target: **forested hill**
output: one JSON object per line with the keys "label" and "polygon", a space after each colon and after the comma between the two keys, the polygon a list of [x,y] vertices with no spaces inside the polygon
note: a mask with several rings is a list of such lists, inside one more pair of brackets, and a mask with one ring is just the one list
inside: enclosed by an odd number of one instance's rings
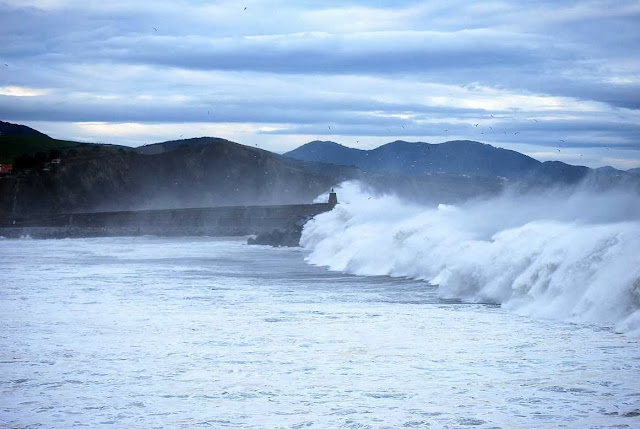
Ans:
{"label": "forested hill", "polygon": [[169,150],[147,155],[141,150],[122,146],[91,144],[79,144],[32,156],[22,155],[22,165],[10,175],[0,178],[0,217],[29,216],[48,213],[234,205],[307,203],[341,181],[357,177],[357,169],[330,165],[319,168],[263,150],[216,138],[202,138],[184,141]]}

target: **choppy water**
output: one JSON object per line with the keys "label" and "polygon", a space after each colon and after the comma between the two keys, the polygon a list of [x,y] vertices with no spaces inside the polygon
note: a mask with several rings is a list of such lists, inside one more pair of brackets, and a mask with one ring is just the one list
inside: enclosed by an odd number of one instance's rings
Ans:
{"label": "choppy water", "polygon": [[65,240],[0,240],[0,427],[141,427],[477,427],[481,428],[548,427],[640,427],[640,347],[637,339],[601,326],[572,324],[513,315],[496,306],[440,301],[434,288],[421,281],[337,274],[304,263],[305,250],[250,247],[237,240],[144,237]]}

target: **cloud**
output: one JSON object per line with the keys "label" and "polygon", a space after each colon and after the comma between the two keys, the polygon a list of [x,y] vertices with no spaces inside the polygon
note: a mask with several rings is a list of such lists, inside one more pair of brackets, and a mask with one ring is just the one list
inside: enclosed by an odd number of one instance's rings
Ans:
{"label": "cloud", "polygon": [[[72,0],[0,1],[0,116],[7,121],[41,123],[61,130],[64,123],[99,123],[106,131],[113,124],[146,124],[142,127],[126,126],[139,140],[147,130],[149,139],[168,134],[148,131],[165,124],[236,124],[247,132],[241,135],[253,142],[300,138],[325,134],[340,139],[412,137],[423,139],[467,138],[505,145],[536,146],[540,154],[563,138],[571,148],[600,149],[603,163],[610,150],[638,151],[640,114],[640,66],[633,55],[640,41],[640,5],[633,0],[541,1],[526,6],[510,0],[429,2],[413,1],[324,1],[253,0],[245,6],[231,0],[209,2],[192,0],[83,2]],[[115,139],[126,139],[114,133],[103,135]]]}
{"label": "cloud", "polygon": [[10,96],[15,97],[31,97],[44,95],[50,92],[46,89],[39,89],[23,87],[15,86],[7,86],[3,87],[0,87],[0,95]]}

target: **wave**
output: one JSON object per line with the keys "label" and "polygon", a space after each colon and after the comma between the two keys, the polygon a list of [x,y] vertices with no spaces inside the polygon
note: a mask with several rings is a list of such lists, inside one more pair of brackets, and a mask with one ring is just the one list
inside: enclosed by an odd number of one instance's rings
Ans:
{"label": "wave", "polygon": [[326,266],[334,270],[360,275],[386,275],[422,279],[437,285],[441,298],[496,303],[519,314],[571,321],[615,325],[616,329],[640,337],[640,199],[637,194],[614,189],[602,194],[581,190],[556,189],[534,195],[509,193],[487,200],[470,201],[457,206],[443,205],[428,207],[406,202],[392,195],[375,195],[359,182],[344,182],[337,190],[341,202],[331,211],[319,215],[305,224],[300,244],[311,251],[306,260],[312,264]]}

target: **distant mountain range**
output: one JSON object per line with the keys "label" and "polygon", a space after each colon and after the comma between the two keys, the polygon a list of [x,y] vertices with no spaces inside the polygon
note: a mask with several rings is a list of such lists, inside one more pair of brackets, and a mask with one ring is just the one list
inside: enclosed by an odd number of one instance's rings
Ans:
{"label": "distant mountain range", "polygon": [[362,150],[346,147],[334,142],[326,141],[313,141],[285,154],[286,156],[305,161],[318,161],[340,165],[350,165],[355,166],[367,172],[386,172],[416,176],[427,174],[457,174],[490,177],[502,177],[510,179],[522,179],[538,175],[551,176],[556,180],[573,182],[582,178],[588,173],[590,168],[570,165],[559,162],[541,162],[515,151],[499,148],[473,141],[450,141],[439,144],[413,143],[402,141],[395,141],[371,150]]}
{"label": "distant mountain range", "polygon": [[357,167],[367,173],[387,173],[418,177],[438,175],[460,175],[478,178],[501,178],[519,188],[542,187],[560,184],[575,184],[584,182],[599,188],[621,185],[640,189],[640,168],[623,171],[608,166],[594,169],[583,166],[570,165],[559,161],[551,161],[541,162],[518,152],[500,148],[478,142],[463,140],[433,144],[418,142],[395,141],[370,150],[363,150],[351,148],[329,141],[313,141],[284,154],[295,159],[311,162],[318,161],[340,165]]}
{"label": "distant mountain range", "polygon": [[640,168],[625,172],[609,167],[594,169],[557,162],[541,162],[520,153],[472,141],[456,141],[434,144],[395,141],[372,150],[353,149],[333,142],[313,141],[283,155],[217,138],[207,137],[170,141],[133,148],[125,146],[82,143],[55,139],[25,126],[0,122],[0,163],[14,163],[14,172],[0,177],[0,218],[70,212],[240,205],[306,203],[344,180],[357,179],[368,185],[372,193],[393,192],[402,197],[423,203],[453,202],[499,192],[508,184],[523,189],[584,182],[601,187],[623,184],[640,190]]}

